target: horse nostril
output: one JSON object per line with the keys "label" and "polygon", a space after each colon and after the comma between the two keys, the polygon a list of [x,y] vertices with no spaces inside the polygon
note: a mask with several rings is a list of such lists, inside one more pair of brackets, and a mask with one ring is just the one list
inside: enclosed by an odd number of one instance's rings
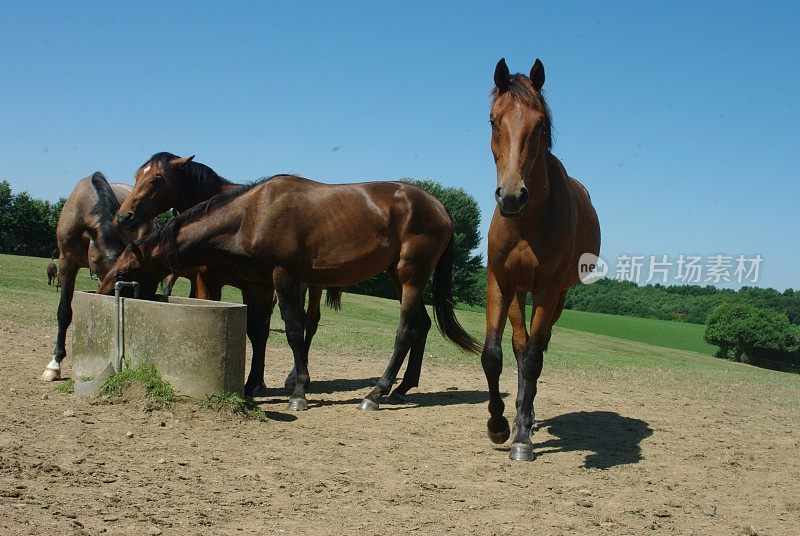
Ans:
{"label": "horse nostril", "polygon": [[529,197],[528,190],[526,187],[522,187],[521,192],[519,198],[519,203],[520,207],[521,207],[525,205]]}
{"label": "horse nostril", "polygon": [[498,202],[500,202],[502,198],[501,193],[501,189],[502,188],[498,187],[495,192],[495,197]]}

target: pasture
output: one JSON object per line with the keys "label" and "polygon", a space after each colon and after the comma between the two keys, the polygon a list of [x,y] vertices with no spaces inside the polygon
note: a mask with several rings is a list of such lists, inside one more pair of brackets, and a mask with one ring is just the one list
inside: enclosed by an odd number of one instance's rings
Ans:
{"label": "pasture", "polygon": [[[0,491],[0,534],[118,534],[360,533],[557,534],[640,534],[647,530],[687,534],[792,534],[800,523],[800,430],[800,377],[713,359],[697,341],[697,333],[681,325],[567,312],[555,329],[536,401],[535,461],[525,465],[508,460],[508,444],[496,448],[486,437],[486,385],[478,358],[461,353],[434,329],[429,337],[420,385],[403,404],[384,403],[378,413],[361,413],[355,407],[383,370],[394,336],[399,305],[390,300],[345,294],[341,312],[324,310],[310,358],[311,382],[308,413],[287,413],[283,379],[292,362],[279,315],[274,313],[267,355],[268,397],[256,399],[268,420],[245,419],[186,400],[160,409],[132,391],[121,404],[79,400],[38,379],[52,352],[57,292],[46,284],[46,259],[0,256]],[[502,393],[516,393],[516,377],[507,329]],[[459,309],[457,316],[468,331],[482,340],[484,315]],[[97,286],[82,269],[76,288],[88,290]],[[514,400],[506,396],[506,416],[512,416]],[[238,293],[227,288],[223,298],[238,301]],[[183,281],[174,292],[186,295]]]}

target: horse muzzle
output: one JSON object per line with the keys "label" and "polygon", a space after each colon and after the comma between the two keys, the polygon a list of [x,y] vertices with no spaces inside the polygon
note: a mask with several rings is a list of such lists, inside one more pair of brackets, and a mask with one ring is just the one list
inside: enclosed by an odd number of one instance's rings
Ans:
{"label": "horse muzzle", "polygon": [[511,192],[499,186],[495,192],[495,198],[501,214],[506,217],[511,217],[519,215],[528,201],[529,197],[528,189],[524,186],[515,192]]}
{"label": "horse muzzle", "polygon": [[141,220],[132,210],[127,212],[121,212],[117,213],[117,220],[120,225],[127,229],[131,231],[135,231],[140,224]]}

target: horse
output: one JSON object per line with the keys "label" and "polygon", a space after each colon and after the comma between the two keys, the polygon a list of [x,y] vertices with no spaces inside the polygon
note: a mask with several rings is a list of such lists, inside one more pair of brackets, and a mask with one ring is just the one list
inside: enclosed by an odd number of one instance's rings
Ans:
{"label": "horse", "polygon": [[[146,221],[169,209],[178,214],[214,196],[241,189],[245,185],[232,182],[222,177],[207,165],[194,161],[194,156],[179,157],[167,151],[155,154],[136,170],[133,190],[121,205],[116,216],[118,222],[129,229],[135,229],[142,221]],[[220,301],[223,286],[227,284],[239,288],[243,293],[243,298],[248,304],[248,333],[254,353],[262,354],[257,359],[264,359],[266,339],[261,340],[260,334],[264,331],[256,323],[263,321],[267,323],[267,333],[275,301],[274,294],[259,298],[253,295],[259,288],[251,288],[251,284],[236,274],[235,266],[203,266],[186,274],[192,283],[192,297]],[[309,295],[305,344],[309,348],[318,327],[320,317],[321,287],[308,288]],[[263,378],[247,377],[245,394],[253,396],[267,393]],[[336,310],[340,309],[342,289],[332,288],[327,291],[327,305]],[[296,371],[292,370],[284,383],[287,390],[294,386]],[[175,278],[171,276],[167,281],[165,294],[171,291]]]}
{"label": "horse", "polygon": [[58,279],[57,280],[58,272],[58,268],[55,262],[55,259],[51,259],[47,266],[46,270],[48,278],[48,286],[52,286],[55,281],[56,290],[60,290]]}
{"label": "horse", "polygon": [[150,231],[152,227],[148,221],[136,234],[119,227],[113,221],[121,201],[132,191],[129,185],[116,183],[110,184],[100,171],[79,180],[61,210],[56,229],[58,251],[57,286],[61,286],[61,294],[57,313],[58,327],[53,357],[42,374],[43,381],[61,380],[61,362],[66,356],[66,333],[72,319],[72,302],[76,276],[82,266],[101,276],[105,276],[118,256],[125,248],[126,244]]}
{"label": "horse", "polygon": [[[513,350],[517,361],[518,383],[515,424],[510,456],[514,460],[533,460],[535,456],[530,436],[533,423],[533,404],[543,364],[543,356],[551,337],[552,327],[561,314],[568,289],[579,281],[579,259],[584,253],[598,254],[600,246],[599,222],[587,189],[579,182],[569,176],[559,159],[552,154],[552,122],[550,112],[542,93],[545,76],[543,63],[537,58],[527,77],[522,74],[511,75],[505,61],[501,59],[496,65],[490,115],[491,147],[497,170],[496,205],[488,235],[486,310],[486,335],[481,360],[488,385],[490,418],[487,423],[488,437],[496,444],[503,444],[511,434],[499,388],[499,377],[502,371],[502,338],[507,318],[511,321]],[[526,328],[525,307],[528,293],[532,293],[533,309],[529,335]]]}
{"label": "horse", "polygon": [[[453,222],[443,205],[431,195],[409,183],[383,182],[330,185],[291,175],[278,175],[202,202],[171,220],[164,228],[129,245],[102,283],[98,292],[111,294],[116,280],[140,282],[143,298],[153,294],[156,280],[177,267],[200,265],[233,265],[244,280],[276,291],[297,373],[288,408],[294,410],[307,408],[306,391],[310,381],[304,335],[306,320],[302,305],[302,283],[315,287],[344,287],[387,271],[396,288],[401,303],[400,320],[389,365],[373,389],[358,406],[363,410],[378,410],[378,400],[388,394],[409,351],[409,362],[403,379],[393,393],[402,398],[411,388],[418,386],[426,339],[432,322],[422,301],[424,285],[433,274],[434,319],[443,335],[466,351],[478,353],[480,346],[458,323],[452,304]],[[254,355],[251,372],[263,376],[264,360]]]}

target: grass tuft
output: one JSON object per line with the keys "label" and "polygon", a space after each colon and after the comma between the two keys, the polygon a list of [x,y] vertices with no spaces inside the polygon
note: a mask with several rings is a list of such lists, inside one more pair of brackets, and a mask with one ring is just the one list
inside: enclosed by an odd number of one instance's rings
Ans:
{"label": "grass tuft", "polygon": [[209,395],[202,404],[206,408],[215,410],[219,412],[226,412],[246,418],[261,421],[267,421],[266,413],[251,399],[245,398],[237,393],[228,393],[221,395]]}
{"label": "grass tuft", "polygon": [[143,363],[134,367],[129,367],[114,375],[105,382],[101,392],[111,398],[122,399],[134,386],[139,386],[144,389],[147,399],[159,406],[168,406],[176,400],[177,396],[171,385],[162,378],[154,366],[148,363]]}
{"label": "grass tuft", "polygon": [[64,380],[57,382],[54,389],[62,393],[69,394],[74,394],[74,388],[75,382],[73,378],[68,378]]}

